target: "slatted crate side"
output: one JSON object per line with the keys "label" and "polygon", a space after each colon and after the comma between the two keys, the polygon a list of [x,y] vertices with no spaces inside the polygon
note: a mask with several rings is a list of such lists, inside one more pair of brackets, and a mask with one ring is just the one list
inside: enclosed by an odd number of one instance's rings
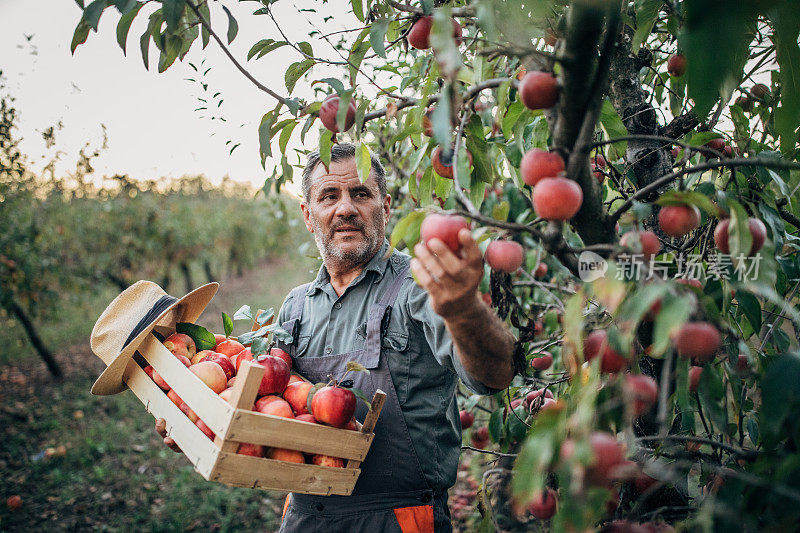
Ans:
{"label": "slatted crate side", "polygon": [[223,452],[221,452],[215,466],[208,479],[230,485],[288,492],[323,495],[350,495],[361,470],[294,463]]}
{"label": "slatted crate side", "polygon": [[307,453],[322,454],[347,459],[363,461],[366,456],[373,438],[374,434],[341,429],[289,419],[241,409],[237,409],[234,413],[227,435],[227,439],[301,451]]}
{"label": "slatted crate side", "polygon": [[127,367],[124,379],[133,392],[155,418],[162,418],[166,421],[168,434],[172,437],[195,468],[207,480],[216,462],[220,451],[208,437],[183,413],[135,362],[131,361]]}
{"label": "slatted crate side", "polygon": [[138,349],[140,353],[164,379],[175,392],[198,416],[216,435],[224,435],[233,413],[233,408],[215,393],[201,380],[180,362],[156,337],[151,334]]}

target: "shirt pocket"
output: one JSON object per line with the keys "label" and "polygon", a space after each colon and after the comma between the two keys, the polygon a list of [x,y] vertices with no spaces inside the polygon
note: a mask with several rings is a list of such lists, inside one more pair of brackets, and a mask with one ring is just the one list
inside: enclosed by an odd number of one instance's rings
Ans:
{"label": "shirt pocket", "polygon": [[391,376],[398,400],[401,406],[405,403],[408,397],[411,360],[411,354],[409,348],[409,339],[407,331],[393,330],[389,329],[384,335],[381,340],[382,354],[387,360]]}
{"label": "shirt pocket", "polygon": [[300,335],[297,340],[296,351],[296,357],[303,357],[307,355],[309,345],[311,337],[311,335]]}

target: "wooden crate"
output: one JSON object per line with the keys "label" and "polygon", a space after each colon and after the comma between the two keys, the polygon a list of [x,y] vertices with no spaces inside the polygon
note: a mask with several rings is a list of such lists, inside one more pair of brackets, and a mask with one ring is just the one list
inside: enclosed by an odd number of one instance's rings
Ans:
{"label": "wooden crate", "polygon": [[[372,407],[360,431],[346,430],[259,413],[251,410],[265,369],[256,363],[245,362],[238,373],[230,404],[218,396],[187,368],[151,333],[137,351],[164,379],[178,395],[217,436],[213,442],[176,406],[134,360],[128,365],[124,378],[129,387],[154,417],[166,419],[168,434],[173,438],[194,467],[205,479],[235,486],[321,495],[347,495],[351,494],[374,436],[373,431],[386,395],[378,389],[372,401]],[[294,463],[237,454],[239,443],[251,443],[347,459],[346,468]]]}

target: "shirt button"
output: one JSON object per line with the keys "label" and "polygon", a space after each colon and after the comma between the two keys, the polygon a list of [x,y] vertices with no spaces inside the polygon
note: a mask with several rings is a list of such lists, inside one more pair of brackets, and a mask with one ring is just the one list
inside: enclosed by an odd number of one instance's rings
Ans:
{"label": "shirt button", "polygon": [[341,302],[337,302],[336,304],[335,302],[334,308],[337,309],[341,309],[342,305]]}
{"label": "shirt button", "polygon": [[332,348],[331,347],[327,347],[325,350],[326,354],[330,354],[332,352]]}

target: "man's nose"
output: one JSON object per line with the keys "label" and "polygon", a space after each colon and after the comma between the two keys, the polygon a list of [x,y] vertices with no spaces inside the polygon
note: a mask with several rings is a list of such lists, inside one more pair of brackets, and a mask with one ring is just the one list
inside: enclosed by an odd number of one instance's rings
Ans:
{"label": "man's nose", "polygon": [[350,197],[346,195],[343,195],[337,204],[335,214],[338,216],[350,216],[358,213]]}

